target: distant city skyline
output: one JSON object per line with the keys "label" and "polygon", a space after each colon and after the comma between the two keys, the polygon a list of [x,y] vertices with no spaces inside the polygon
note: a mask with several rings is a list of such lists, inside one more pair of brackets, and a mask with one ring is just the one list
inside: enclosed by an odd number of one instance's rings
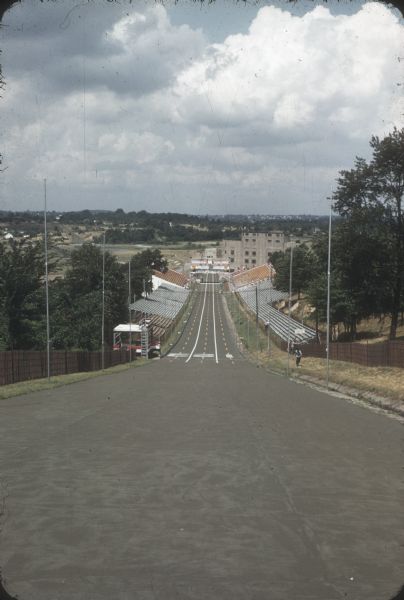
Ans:
{"label": "distant city skyline", "polygon": [[69,0],[45,3],[24,0],[7,11],[2,22],[2,65],[6,86],[2,94],[2,129],[1,148],[4,172],[0,173],[0,210],[42,210],[44,177],[48,182],[48,210],[61,211],[88,209],[186,213],[190,214],[326,215],[339,170],[353,168],[355,156],[371,157],[369,142],[372,135],[385,136],[395,127],[403,128],[402,62],[403,17],[398,10],[376,2],[263,2],[240,3],[217,0],[212,4],[142,1],[136,2],[75,4]]}

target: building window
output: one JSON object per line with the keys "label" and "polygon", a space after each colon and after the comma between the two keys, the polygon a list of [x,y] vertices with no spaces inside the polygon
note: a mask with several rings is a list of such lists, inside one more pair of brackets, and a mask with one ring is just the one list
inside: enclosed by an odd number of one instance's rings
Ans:
{"label": "building window", "polygon": [[245,259],[245,264],[248,264],[249,263],[249,259]]}
{"label": "building window", "polygon": [[280,240],[278,239],[277,238],[276,243],[280,243]]}
{"label": "building window", "polygon": [[256,256],[256,251],[252,251],[252,256]]}
{"label": "building window", "polygon": [[248,243],[249,241],[249,239],[247,238],[245,238],[245,242]]}
{"label": "building window", "polygon": [[247,249],[245,252],[245,256],[249,256],[249,252]]}
{"label": "building window", "polygon": [[256,264],[256,259],[252,259],[251,263],[252,261],[252,264]]}
{"label": "building window", "polygon": [[235,252],[233,248],[230,252],[230,253],[233,257]]}
{"label": "building window", "polygon": [[231,264],[232,263],[234,263],[234,259],[232,256],[230,259]]}
{"label": "building window", "polygon": [[252,242],[255,243],[256,241],[255,237],[254,239],[253,237]]}

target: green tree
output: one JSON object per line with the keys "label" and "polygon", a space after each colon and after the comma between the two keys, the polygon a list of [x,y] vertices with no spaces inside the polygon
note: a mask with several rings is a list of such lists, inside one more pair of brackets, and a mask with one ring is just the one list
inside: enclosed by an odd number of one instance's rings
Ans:
{"label": "green tree", "polygon": [[[379,315],[389,310],[391,299],[390,273],[388,269],[389,257],[391,250],[390,239],[380,234],[377,215],[373,214],[373,218],[369,218],[369,212],[365,219],[351,218],[340,221],[333,228],[331,250],[331,307],[333,323],[342,322],[346,333],[354,339],[356,335],[357,326],[360,321],[374,315]],[[312,252],[315,259],[313,265],[313,278],[307,291],[311,303],[316,309],[316,320],[324,321],[326,317],[327,288],[328,234],[320,233],[315,237],[312,248]]]}
{"label": "green tree", "polygon": [[[404,243],[403,203],[404,183],[404,129],[394,128],[393,132],[381,140],[376,135],[371,138],[370,145],[373,150],[372,160],[368,162],[362,158],[356,157],[354,168],[349,171],[341,171],[337,183],[337,189],[333,195],[335,210],[346,219],[347,223],[356,228],[360,225],[363,229],[371,230],[377,223],[378,241],[383,247],[383,254],[388,253],[388,261],[380,264],[376,268],[386,270],[388,277],[386,293],[389,297],[384,297],[382,304],[388,305],[391,316],[390,338],[395,339],[399,314],[403,301]],[[371,282],[368,280],[364,289],[374,295],[370,287]],[[360,274],[359,265],[356,272]],[[373,255],[369,253],[369,258]]]}
{"label": "green tree", "polygon": [[137,299],[141,297],[144,291],[150,293],[152,289],[152,271],[155,270],[162,272],[167,271],[167,261],[158,249],[148,249],[133,256],[131,260],[131,287],[132,295]]}
{"label": "green tree", "polygon": [[39,244],[33,244],[25,240],[21,241],[12,241],[0,244],[0,305],[1,309],[0,328],[0,338],[2,347],[9,349],[26,349],[40,347],[43,336],[41,329],[42,317],[45,312],[45,295],[43,283],[44,267],[43,247]]}
{"label": "green tree", "polygon": [[[103,254],[100,248],[92,244],[83,244],[80,248],[72,252],[70,268],[66,272],[65,279],[55,282],[52,288],[50,301],[52,314],[51,327],[51,334],[53,346],[57,348],[77,348],[89,350],[98,350],[101,346],[102,298],[103,270]],[[104,298],[105,320],[105,339],[107,344],[111,345],[113,326],[126,319],[127,311],[127,281],[123,268],[109,252],[105,252],[105,291]]]}
{"label": "green tree", "polygon": [[[330,324],[332,328],[342,322],[345,330],[351,335],[352,326],[356,332],[356,325],[358,321],[358,316],[352,298],[343,287],[339,279],[339,275],[335,272],[331,280],[332,284],[330,291]],[[315,324],[317,337],[319,340],[319,322],[325,322],[327,317],[327,276],[326,272],[318,273],[317,271],[309,284],[307,290],[307,298],[314,309]]]}
{"label": "green tree", "polygon": [[[313,275],[313,268],[314,258],[312,253],[307,246],[304,245],[295,247],[293,251],[292,274],[292,292],[298,294],[299,299],[303,290],[307,289]],[[283,290],[289,290],[291,252],[289,248],[281,257],[275,257],[276,267],[275,264],[276,274],[274,282],[276,288]]]}

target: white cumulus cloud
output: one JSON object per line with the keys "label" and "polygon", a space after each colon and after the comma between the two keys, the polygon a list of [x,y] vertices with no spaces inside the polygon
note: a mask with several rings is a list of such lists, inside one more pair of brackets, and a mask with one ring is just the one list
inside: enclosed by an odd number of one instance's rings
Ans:
{"label": "white cumulus cloud", "polygon": [[6,15],[2,60],[7,83],[2,104],[4,174],[1,181],[4,206],[29,207],[33,183],[46,176],[57,191],[54,196],[59,208],[83,208],[82,189],[90,206],[116,206],[161,210],[259,212],[322,212],[340,169],[352,166],[355,155],[367,155],[371,134],[384,135],[395,126],[403,127],[403,21],[384,4],[369,2],[350,14],[333,13],[324,3],[301,15],[269,5],[256,10],[255,16],[241,34],[239,24],[219,43],[208,43],[209,32],[183,22],[173,23],[165,7],[157,3],[110,3],[104,11],[97,11],[92,3],[77,4],[67,11],[61,2],[45,6],[22,3]]}
{"label": "white cumulus cloud", "polygon": [[403,51],[403,27],[396,16],[383,5],[370,2],[353,16],[333,15],[325,6],[318,6],[300,18],[284,10],[268,6],[260,9],[247,34],[230,36],[221,44],[214,45],[207,49],[202,59],[179,74],[173,92],[177,100],[177,119],[184,121],[190,121],[213,127],[226,127],[230,124],[259,124],[259,129],[271,134],[294,128],[314,129],[331,127],[337,123],[347,136],[369,135],[369,125],[398,118],[399,101],[395,101],[397,85],[402,79],[402,66],[398,60]]}

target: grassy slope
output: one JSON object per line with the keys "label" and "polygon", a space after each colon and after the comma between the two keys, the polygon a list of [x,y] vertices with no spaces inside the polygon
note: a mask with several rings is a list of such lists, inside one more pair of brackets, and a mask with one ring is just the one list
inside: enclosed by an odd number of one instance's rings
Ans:
{"label": "grassy slope", "polygon": [[45,390],[70,384],[87,379],[98,377],[102,375],[113,374],[132,368],[143,366],[148,363],[148,360],[140,358],[130,364],[128,363],[115,366],[102,371],[83,372],[51,377],[49,381],[47,378],[30,380],[13,384],[0,386],[0,400],[11,397],[27,394],[33,392]]}
{"label": "grassy slope", "polygon": [[[330,361],[330,382],[344,385],[363,392],[370,392],[379,396],[402,402],[404,402],[404,369],[388,367],[366,367],[352,363],[340,361]],[[272,341],[270,356],[268,352],[268,339],[262,330],[258,329],[258,342],[255,321],[248,317],[247,313],[240,309],[232,295],[226,295],[231,315],[236,326],[237,332],[250,358],[263,366],[284,374],[288,372],[288,353],[281,351]],[[289,372],[291,376],[300,376],[304,375],[313,377],[325,383],[327,375],[326,370],[326,360],[303,356],[300,367],[296,369],[294,356],[289,356]]]}

